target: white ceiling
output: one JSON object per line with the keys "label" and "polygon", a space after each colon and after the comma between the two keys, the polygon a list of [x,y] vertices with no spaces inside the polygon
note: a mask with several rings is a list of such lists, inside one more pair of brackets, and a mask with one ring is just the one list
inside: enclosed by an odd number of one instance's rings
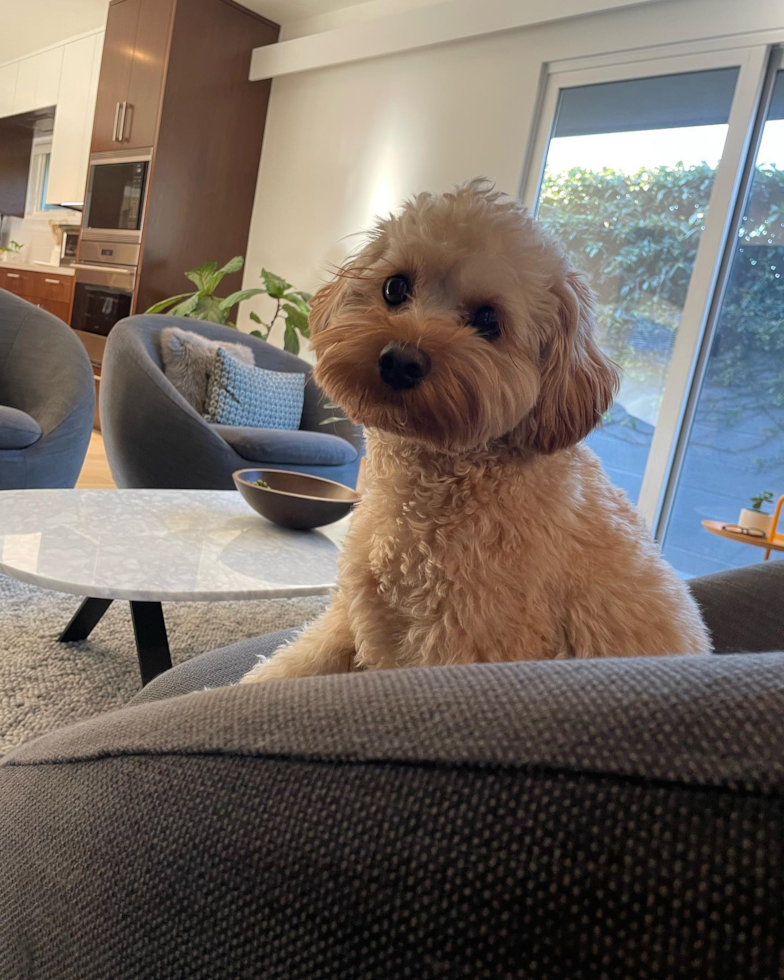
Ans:
{"label": "white ceiling", "polygon": [[261,14],[271,20],[281,25],[296,21],[331,12],[366,2],[366,0],[239,0],[242,5]]}
{"label": "white ceiling", "polygon": [[[0,64],[104,25],[109,0],[0,0]],[[241,4],[282,25],[287,25],[331,14],[349,8],[363,6],[363,10],[355,15],[363,19],[414,6],[431,4],[437,0],[238,0]],[[347,12],[346,19],[353,19],[354,15]]]}

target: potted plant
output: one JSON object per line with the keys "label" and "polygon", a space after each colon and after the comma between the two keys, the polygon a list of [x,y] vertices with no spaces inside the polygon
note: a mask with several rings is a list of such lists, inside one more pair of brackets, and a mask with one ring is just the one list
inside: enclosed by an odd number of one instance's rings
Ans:
{"label": "potted plant", "polygon": [[310,338],[309,319],[311,294],[294,288],[289,282],[263,268],[261,274],[264,284],[264,288],[258,291],[267,295],[276,301],[276,308],[269,323],[264,323],[254,311],[250,313],[250,319],[264,329],[251,331],[251,335],[267,340],[274,325],[279,318],[284,324],[284,349],[294,354],[298,354],[300,349],[300,337]]}
{"label": "potted plant", "polygon": [[284,349],[297,355],[300,349],[300,337],[309,337],[310,294],[297,290],[282,278],[263,268],[261,275],[265,285],[261,288],[239,290],[224,298],[216,297],[215,292],[224,276],[242,269],[244,258],[237,255],[219,270],[216,262],[209,262],[184,274],[197,286],[196,290],[162,300],[147,309],[145,313],[154,314],[166,312],[171,315],[212,322],[236,328],[236,324],[228,319],[232,308],[242,301],[257,295],[267,295],[276,301],[276,308],[270,323],[264,323],[254,311],[249,317],[264,330],[253,330],[251,334],[266,341],[276,321],[280,319],[285,324],[284,335]]}
{"label": "potted plant", "polygon": [[229,320],[231,309],[241,301],[265,291],[260,289],[243,290],[237,291],[224,298],[215,297],[215,291],[225,275],[240,271],[244,262],[243,256],[236,256],[218,270],[216,262],[209,262],[185,273],[186,277],[197,286],[196,290],[177,295],[160,301],[144,311],[150,315],[166,311],[173,316],[180,316],[235,327],[237,325]]}
{"label": "potted plant", "polygon": [[741,508],[738,522],[739,526],[751,529],[759,529],[769,536],[773,515],[763,510],[763,506],[770,503],[774,500],[774,494],[767,490],[750,497],[752,508]]}
{"label": "potted plant", "polygon": [[23,247],[23,245],[11,239],[8,246],[0,247],[0,257],[3,261],[7,261],[9,254],[14,259],[18,259],[19,254]]}

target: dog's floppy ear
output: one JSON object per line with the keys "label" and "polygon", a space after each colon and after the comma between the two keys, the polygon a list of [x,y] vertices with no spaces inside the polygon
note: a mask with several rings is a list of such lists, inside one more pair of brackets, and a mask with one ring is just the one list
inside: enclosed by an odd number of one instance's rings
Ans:
{"label": "dog's floppy ear", "polygon": [[330,282],[319,288],[310,301],[311,310],[309,320],[311,338],[328,327],[330,318],[339,304],[346,286],[345,280],[338,275]]}
{"label": "dog's floppy ear", "polygon": [[611,404],[619,384],[619,375],[614,363],[601,352],[594,338],[593,295],[582,274],[572,271],[552,290],[559,303],[558,322],[554,332],[543,353],[540,395],[530,417],[530,444],[539,451],[548,454],[568,447],[584,439],[599,422]]}

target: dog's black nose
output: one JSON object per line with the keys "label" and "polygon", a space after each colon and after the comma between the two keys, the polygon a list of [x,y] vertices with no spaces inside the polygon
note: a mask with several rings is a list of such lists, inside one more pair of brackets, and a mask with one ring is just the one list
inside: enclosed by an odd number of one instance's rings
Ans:
{"label": "dog's black nose", "polygon": [[415,388],[430,372],[431,362],[429,355],[413,345],[399,342],[391,342],[381,352],[378,363],[380,375],[383,381],[395,390],[403,390]]}

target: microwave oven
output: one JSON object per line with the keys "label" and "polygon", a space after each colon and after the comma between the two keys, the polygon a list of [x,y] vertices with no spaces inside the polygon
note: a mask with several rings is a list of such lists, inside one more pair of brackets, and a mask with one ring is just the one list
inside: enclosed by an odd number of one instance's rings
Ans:
{"label": "microwave oven", "polygon": [[151,158],[150,152],[138,151],[112,151],[108,153],[93,155],[90,160],[87,189],[82,222],[82,241],[96,241],[140,244],[141,238]]}

